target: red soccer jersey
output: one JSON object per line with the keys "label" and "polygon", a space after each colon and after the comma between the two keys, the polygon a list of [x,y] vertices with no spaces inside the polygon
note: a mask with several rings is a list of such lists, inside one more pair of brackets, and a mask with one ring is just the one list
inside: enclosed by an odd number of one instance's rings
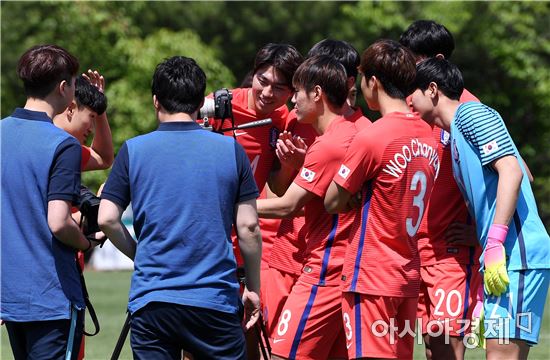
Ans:
{"label": "red soccer jersey", "polygon": [[81,171],[83,171],[86,165],[90,159],[91,157],[91,149],[88,147],[84,145],[81,145]]}
{"label": "red soccer jersey", "polygon": [[318,136],[307,152],[303,167],[294,181],[300,187],[316,195],[313,199],[305,205],[305,231],[306,247],[303,271],[300,278],[307,283],[319,285],[338,285],[344,261],[345,253],[349,238],[352,223],[355,218],[355,211],[338,215],[331,215],[326,212],[323,200],[330,183],[345,155],[348,147],[357,131],[353,122],[338,117],[328,127],[323,135]]}
{"label": "red soccer jersey", "polygon": [[[230,136],[236,136],[237,142],[241,144],[249,158],[256,182],[261,194],[266,182],[276,156],[275,153],[276,142],[279,134],[285,127],[289,112],[287,107],[284,105],[277,109],[268,117],[272,119],[272,124],[243,130],[228,131],[223,134]],[[249,88],[238,88],[232,90],[233,99],[232,104],[235,125],[239,125],[257,120],[261,120],[253,109],[248,109],[248,104]],[[224,120],[222,125],[221,121],[213,121],[213,127],[216,129],[231,127],[231,120]]]}
{"label": "red soccer jersey", "polygon": [[[301,274],[304,253],[305,249],[305,220],[303,216],[288,218],[282,219],[280,228],[277,234],[277,238],[273,246],[271,256],[269,262],[270,267],[289,273],[297,275]],[[300,136],[309,148],[318,135],[311,125],[298,123],[294,109],[290,113],[286,129],[294,135]],[[370,125],[371,121],[363,115],[361,108],[357,108],[353,114],[345,119],[354,123],[358,131]]]}
{"label": "red soccer jersey", "polygon": [[419,117],[418,113],[399,113],[395,112],[386,115],[374,123],[368,129],[358,133],[350,146],[334,181],[352,194],[362,190],[363,203],[352,233],[352,240],[347,252],[343,271],[344,291],[375,295],[403,297],[411,297],[418,296],[420,278],[419,274],[420,262],[418,252],[416,235],[426,202],[430,195],[439,165],[439,161],[431,127]]}
{"label": "red soccer jersey", "polygon": [[[445,233],[449,225],[455,222],[467,224],[475,224],[469,213],[461,193],[454,179],[452,168],[451,150],[449,144],[449,133],[435,126],[432,132],[438,147],[438,152],[441,164],[439,174],[435,182],[432,194],[427,204],[425,213],[418,234],[418,244],[422,266],[432,265],[438,263],[479,264],[479,258],[481,254],[481,247],[451,246],[446,242]],[[460,98],[461,102],[475,101],[480,102],[477,98],[465,89]]]}
{"label": "red soccer jersey", "polygon": [[[303,228],[305,221],[304,215],[295,217],[281,219],[279,228],[276,234],[276,238],[274,242],[269,260],[269,266],[287,273],[298,275],[301,273],[304,253],[305,249],[305,228]],[[309,124],[304,124],[297,121],[295,110],[291,110],[289,120],[285,129],[302,138],[309,148],[313,143],[318,135],[314,128]]]}
{"label": "red soccer jersey", "polygon": [[368,118],[364,116],[360,107],[357,107],[354,112],[351,116],[347,117],[348,120],[354,122],[357,129],[357,131],[361,131],[373,123],[368,119]]}
{"label": "red soccer jersey", "polygon": [[[277,233],[279,229],[281,223],[281,219],[277,219],[259,218],[259,223],[261,231],[262,241],[262,247],[261,268],[266,269],[271,255],[271,251],[276,241]],[[264,191],[260,194],[259,199],[266,199],[266,189],[264,186]]]}

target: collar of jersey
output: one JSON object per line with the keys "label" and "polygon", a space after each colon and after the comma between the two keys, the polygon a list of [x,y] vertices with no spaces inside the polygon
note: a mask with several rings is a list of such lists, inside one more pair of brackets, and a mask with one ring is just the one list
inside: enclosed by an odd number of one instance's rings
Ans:
{"label": "collar of jersey", "polygon": [[177,122],[170,122],[160,123],[158,129],[160,131],[184,131],[202,129],[200,125],[193,121],[179,121]]}
{"label": "collar of jersey", "polygon": [[48,117],[48,115],[44,112],[35,111],[22,108],[16,108],[12,115],[12,117],[29,120],[43,121],[52,123],[52,119]]}

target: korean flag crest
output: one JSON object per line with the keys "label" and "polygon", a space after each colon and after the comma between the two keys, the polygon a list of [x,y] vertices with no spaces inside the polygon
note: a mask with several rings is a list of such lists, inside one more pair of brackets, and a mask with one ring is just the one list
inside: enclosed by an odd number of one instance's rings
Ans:
{"label": "korean flag crest", "polygon": [[313,181],[316,174],[316,173],[304,167],[301,172],[300,176],[305,180],[308,182],[312,182]]}

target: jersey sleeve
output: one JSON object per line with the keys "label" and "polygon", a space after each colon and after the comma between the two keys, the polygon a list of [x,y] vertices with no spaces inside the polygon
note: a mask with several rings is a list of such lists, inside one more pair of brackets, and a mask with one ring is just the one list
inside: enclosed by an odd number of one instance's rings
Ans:
{"label": "jersey sleeve", "polygon": [[[308,151],[304,160],[304,163],[294,181],[297,185],[310,192],[320,197],[324,197],[332,179],[334,172],[330,170],[331,166],[331,150],[323,140],[323,138],[318,138],[318,140],[313,143]],[[336,166],[334,163],[332,166]]]}
{"label": "jersey sleeve", "polygon": [[81,171],[84,171],[85,166],[86,166],[89,161],[91,157],[91,148],[87,146],[83,145],[81,147]]}
{"label": "jersey sleeve", "polygon": [[55,200],[63,200],[70,201],[74,204],[78,203],[80,192],[80,183],[81,146],[73,137],[68,139],[59,144],[55,152],[54,157],[49,176],[48,195],[48,201]]}
{"label": "jersey sleeve", "polygon": [[248,200],[257,198],[259,195],[258,187],[257,187],[248,158],[242,146],[235,141],[235,152],[237,164],[237,168],[239,175],[239,191],[237,195],[237,203],[243,202]]}
{"label": "jersey sleeve", "polygon": [[478,149],[482,165],[486,166],[495,160],[508,155],[515,155],[513,142],[500,115],[493,109],[481,104],[472,103],[465,104],[459,108],[457,116],[457,128],[461,131],[465,138],[474,145]]}
{"label": "jersey sleeve", "polygon": [[48,187],[48,201],[55,200],[64,200],[69,201],[73,204],[77,204],[80,196],[80,144],[74,138],[70,138],[60,143],[55,152],[54,158],[50,172],[50,179]]}
{"label": "jersey sleeve", "polygon": [[112,169],[101,194],[101,198],[109,200],[119,205],[124,210],[129,204],[131,200],[130,192],[129,169],[129,159],[126,141],[121,147],[115,159]]}
{"label": "jersey sleeve", "polygon": [[335,183],[342,187],[353,194],[360,190],[364,182],[375,176],[378,170],[381,159],[379,148],[374,145],[375,141],[374,137],[369,136],[369,129],[358,132],[350,145],[344,159],[333,179]]}

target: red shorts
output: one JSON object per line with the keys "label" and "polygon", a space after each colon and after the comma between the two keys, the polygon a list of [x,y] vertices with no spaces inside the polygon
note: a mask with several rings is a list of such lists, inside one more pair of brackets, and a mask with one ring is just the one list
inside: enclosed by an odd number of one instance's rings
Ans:
{"label": "red shorts", "polygon": [[298,275],[286,273],[274,268],[268,268],[264,273],[262,278],[263,310],[264,321],[266,322],[266,329],[271,342],[272,342],[272,335],[277,328],[279,317],[294,284],[297,282]]}
{"label": "red shorts", "polygon": [[346,358],[347,354],[345,346],[345,336],[343,332],[341,306],[342,302],[341,291],[339,287],[333,287],[312,285],[298,280],[294,286],[284,306],[277,326],[272,335],[273,339],[272,354],[291,359],[311,359]]}
{"label": "red shorts", "polygon": [[415,316],[417,304],[417,298],[390,297],[346,292],[343,296],[342,310],[343,316],[343,323],[346,339],[346,343],[349,359],[366,357],[383,358],[412,359],[414,346],[415,324]]}
{"label": "red shorts", "polygon": [[452,263],[442,263],[421,267],[421,277],[420,294],[417,312],[423,335],[427,334],[434,337],[442,335],[462,337],[470,332],[469,326],[472,313],[475,306],[477,287],[481,285],[482,276],[479,272],[479,265],[468,265]]}

